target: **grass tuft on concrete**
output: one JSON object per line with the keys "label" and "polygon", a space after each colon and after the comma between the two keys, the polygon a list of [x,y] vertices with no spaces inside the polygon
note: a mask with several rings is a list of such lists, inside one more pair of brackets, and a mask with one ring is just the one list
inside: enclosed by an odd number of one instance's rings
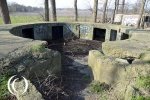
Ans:
{"label": "grass tuft on concrete", "polygon": [[97,81],[93,82],[90,84],[90,91],[93,93],[103,93],[105,91],[109,90],[109,85],[108,85],[104,83],[96,82]]}
{"label": "grass tuft on concrete", "polygon": [[43,45],[33,45],[31,48],[31,52],[36,52],[41,53],[45,51],[45,46]]}

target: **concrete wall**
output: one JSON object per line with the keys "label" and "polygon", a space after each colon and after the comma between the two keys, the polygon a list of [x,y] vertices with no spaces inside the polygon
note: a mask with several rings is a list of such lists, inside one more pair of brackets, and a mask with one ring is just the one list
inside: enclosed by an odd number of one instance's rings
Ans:
{"label": "concrete wall", "polygon": [[[121,40],[121,36],[123,32],[124,33],[129,32],[126,30],[131,30],[134,28],[128,27],[117,25],[109,24],[93,23],[35,23],[33,24],[19,25],[15,27],[14,27],[9,31],[13,34],[17,36],[19,36],[23,37],[22,30],[23,29],[33,28],[34,35],[34,39],[41,40],[52,40],[52,27],[55,26],[63,26],[63,38],[65,39],[69,39],[73,37],[74,36],[78,37],[79,38],[84,39],[93,40],[94,33],[94,29],[96,28],[102,30],[100,29],[105,30],[106,30],[105,37],[105,41],[110,41],[111,35],[114,38],[116,38],[115,40]],[[114,33],[115,30],[117,33],[116,37],[112,34],[110,33]],[[101,34],[100,32],[99,34]]]}
{"label": "concrete wall", "polygon": [[55,26],[62,26],[63,28],[63,38],[66,39],[71,38],[73,34],[72,29],[71,31],[70,26],[69,24],[59,23],[40,23],[35,24],[32,24],[22,25],[15,27],[10,30],[11,33],[17,36],[23,37],[23,33],[22,31],[23,29],[27,29],[31,28],[33,29],[34,37],[35,40],[52,40],[52,27]]}

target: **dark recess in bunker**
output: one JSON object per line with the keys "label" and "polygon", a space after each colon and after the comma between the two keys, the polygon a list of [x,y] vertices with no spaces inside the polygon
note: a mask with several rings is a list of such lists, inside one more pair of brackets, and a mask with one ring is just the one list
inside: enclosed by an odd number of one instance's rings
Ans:
{"label": "dark recess in bunker", "polygon": [[63,38],[63,26],[53,26],[52,29],[52,40],[62,40]]}
{"label": "dark recess in bunker", "polygon": [[22,29],[22,34],[24,38],[27,38],[34,39],[34,32],[33,28],[25,28],[27,29]]}
{"label": "dark recess in bunker", "polygon": [[111,30],[110,35],[110,41],[115,41],[117,37],[117,30]]}
{"label": "dark recess in bunker", "polygon": [[129,38],[129,35],[124,33],[122,33],[121,38],[121,40],[124,40]]}
{"label": "dark recess in bunker", "polygon": [[96,40],[100,41],[105,42],[105,39],[106,29],[104,29],[94,28],[93,35],[93,40]]}

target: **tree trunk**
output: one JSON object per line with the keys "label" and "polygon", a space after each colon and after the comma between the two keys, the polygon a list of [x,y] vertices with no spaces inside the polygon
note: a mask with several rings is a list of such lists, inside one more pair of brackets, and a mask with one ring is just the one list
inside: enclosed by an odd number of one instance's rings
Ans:
{"label": "tree trunk", "polygon": [[140,28],[140,24],[144,24],[142,23],[141,22],[143,16],[144,10],[144,9],[146,1],[147,0],[141,0],[141,7],[138,20],[137,24],[137,28]]}
{"label": "tree trunk", "polygon": [[11,24],[10,15],[9,17],[9,12],[6,0],[0,0],[0,7],[1,13],[3,20],[4,24]]}
{"label": "tree trunk", "polygon": [[117,8],[118,0],[115,0],[115,6],[112,19],[112,23],[114,23],[115,16],[117,12]]}
{"label": "tree trunk", "polygon": [[108,0],[105,0],[103,10],[104,8],[103,14],[102,23],[105,23],[106,15],[107,6]]}
{"label": "tree trunk", "polygon": [[[120,14],[124,14],[124,12],[125,0],[122,0],[121,12],[122,13]],[[121,23],[122,25],[123,15],[121,17]]]}
{"label": "tree trunk", "polygon": [[55,0],[51,0],[51,4],[52,14],[52,21],[57,21],[56,8],[56,4]]}
{"label": "tree trunk", "polygon": [[74,4],[75,14],[75,21],[78,21],[78,11],[77,4],[77,0],[74,0]]}
{"label": "tree trunk", "polygon": [[122,0],[121,12],[123,15],[124,13],[124,12],[125,0]]}
{"label": "tree trunk", "polygon": [[115,1],[117,2],[116,7],[116,15],[119,11],[119,2],[120,0]]}
{"label": "tree trunk", "polygon": [[47,0],[45,0],[45,4],[44,2],[45,8],[45,21],[49,21],[49,1]]}
{"label": "tree trunk", "polygon": [[93,14],[93,22],[96,22],[97,20],[97,16],[98,4],[98,0],[94,0],[94,1]]}

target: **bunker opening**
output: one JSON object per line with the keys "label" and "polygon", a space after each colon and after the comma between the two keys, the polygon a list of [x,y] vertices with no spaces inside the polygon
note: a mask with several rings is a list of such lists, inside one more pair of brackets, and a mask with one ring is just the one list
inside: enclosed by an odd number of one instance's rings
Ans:
{"label": "bunker opening", "polygon": [[110,35],[110,41],[115,41],[117,37],[117,30],[111,30]]}
{"label": "bunker opening", "polygon": [[63,38],[63,26],[52,26],[52,40],[62,40]]}
{"label": "bunker opening", "polygon": [[132,64],[135,59],[134,57],[126,57],[123,59],[128,60],[126,61],[130,64]]}
{"label": "bunker opening", "polygon": [[93,40],[97,40],[100,41],[105,42],[106,29],[94,28],[93,33]]}
{"label": "bunker opening", "polygon": [[129,35],[124,33],[122,33],[121,38],[121,40],[125,40],[129,38]]}
{"label": "bunker opening", "polygon": [[33,28],[24,28],[26,29],[22,29],[22,35],[25,39],[26,38],[34,39],[34,32]]}

